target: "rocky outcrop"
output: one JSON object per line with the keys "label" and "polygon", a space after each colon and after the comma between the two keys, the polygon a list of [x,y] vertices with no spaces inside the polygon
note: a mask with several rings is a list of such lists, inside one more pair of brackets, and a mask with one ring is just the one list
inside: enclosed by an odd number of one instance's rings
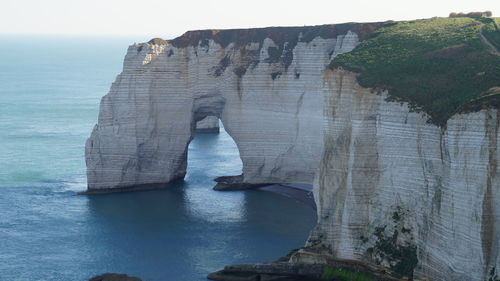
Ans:
{"label": "rocky outcrop", "polygon": [[217,117],[213,116],[208,116],[203,119],[197,122],[196,123],[195,133],[219,133],[219,120]]}
{"label": "rocky outcrop", "polygon": [[207,276],[207,279],[222,281],[254,281],[267,280],[272,281],[276,280],[283,281],[320,281],[324,266],[312,264],[313,265],[303,264],[296,266],[286,262],[274,262],[276,263],[258,264],[246,264],[227,266],[222,270],[212,273]]}
{"label": "rocky outcrop", "polygon": [[385,101],[386,93],[375,94],[357,84],[355,74],[339,70],[329,71],[325,71],[325,144],[323,156],[315,182],[315,198],[318,209],[318,223],[310,237],[305,251],[295,257],[295,262],[321,262],[318,256],[356,260],[390,269],[397,276],[407,276],[422,280],[498,280],[500,231],[498,226],[500,217],[500,169],[497,162],[500,157],[500,113],[498,109],[487,109],[466,114],[457,114],[448,121],[446,128],[440,128],[427,122],[427,116],[409,110],[406,104]]}
{"label": "rocky outcrop", "polygon": [[356,74],[339,69],[332,70],[325,68],[337,54],[351,51],[377,24],[243,30],[191,32],[171,41],[158,39],[129,47],[123,70],[101,103],[99,121],[86,144],[86,155],[89,191],[121,188],[146,184],[162,184],[184,176],[186,169],[186,152],[197,122],[209,116],[219,118],[238,146],[243,164],[243,176],[221,179],[222,185],[257,186],[264,183],[311,183],[313,179],[318,222],[305,247],[291,257],[286,268],[300,268],[304,265],[326,265],[342,260],[372,268],[381,268],[394,277],[423,280],[498,281],[500,265],[499,248],[500,189],[499,168],[500,114],[497,108],[465,110],[452,116],[443,127],[431,124],[425,113],[412,111],[406,103],[387,101],[388,92],[363,88],[356,82]]}
{"label": "rocky outcrop", "polygon": [[296,263],[284,261],[285,257],[275,262],[255,264],[243,264],[227,266],[222,270],[210,274],[206,277],[211,280],[226,281],[317,281],[334,281],[361,280],[384,281],[404,281],[387,275],[386,275],[383,269],[374,268],[358,262],[335,260],[329,261],[328,265],[317,263]]}
{"label": "rocky outcrop", "polygon": [[126,55],[122,72],[113,84],[110,91],[101,101],[99,120],[86,144],[88,190],[121,188],[143,184],[167,183],[186,174],[187,148],[193,136],[195,123],[210,115],[220,119],[238,146],[243,165],[244,183],[311,183],[318,166],[323,145],[323,92],[322,73],[332,58],[341,53],[350,51],[379,24],[345,24],[312,27],[251,29],[247,30],[203,31],[190,32],[172,41],[154,39],[149,42],[130,46]]}
{"label": "rocky outcrop", "polygon": [[287,265],[277,264],[234,266],[210,275],[214,280],[228,280],[237,273],[252,276],[271,274],[293,277],[307,265],[315,265],[316,274],[303,274],[309,278],[316,278],[321,270],[317,265],[331,266],[361,272],[350,266],[361,263],[369,273],[385,272],[381,279],[408,278],[416,280],[463,281],[500,280],[499,268],[500,170],[498,165],[500,137],[500,111],[493,108],[453,115],[444,129],[429,123],[426,114],[411,111],[406,103],[386,102],[387,92],[377,93],[358,85],[355,73],[336,69],[324,71],[325,118],[324,151],[314,183],[315,202],[317,206],[318,222],[305,247],[291,256]]}

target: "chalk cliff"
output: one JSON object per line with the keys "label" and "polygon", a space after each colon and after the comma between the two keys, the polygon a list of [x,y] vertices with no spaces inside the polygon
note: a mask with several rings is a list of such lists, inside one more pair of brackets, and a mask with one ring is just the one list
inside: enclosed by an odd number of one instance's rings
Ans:
{"label": "chalk cliff", "polygon": [[290,264],[323,264],[333,260],[351,260],[384,269],[398,277],[412,277],[418,280],[500,280],[499,242],[500,194],[499,141],[500,111],[492,108],[454,114],[444,126],[432,125],[424,112],[414,112],[407,103],[387,101],[388,92],[360,87],[356,74],[342,69],[328,69],[327,66],[336,55],[351,51],[379,25],[375,24],[292,28],[280,28],[191,32],[171,41],[157,39],[129,47],[122,72],[102,99],[99,120],[86,144],[86,158],[89,190],[112,189],[152,183],[165,183],[184,176],[186,169],[186,152],[197,122],[209,116],[219,117],[238,147],[243,164],[243,181],[247,183],[313,183],[318,215],[318,223],[304,248],[290,258]]}
{"label": "chalk cliff", "polygon": [[295,261],[309,262],[313,260],[319,262],[326,257],[357,260],[387,268],[403,276],[413,276],[420,280],[498,280],[500,231],[498,227],[500,218],[500,166],[496,164],[500,156],[500,111],[496,109],[486,109],[478,112],[454,115],[443,129],[428,123],[428,117],[423,114],[409,111],[407,104],[385,101],[387,93],[377,95],[357,84],[355,74],[339,70],[326,70],[325,75],[325,146],[319,170],[315,182],[315,198],[318,209],[318,223],[310,237],[305,250],[295,257]]}
{"label": "chalk cliff", "polygon": [[311,27],[251,29],[247,30],[199,31],[189,32],[178,38],[170,41],[155,39],[149,42],[130,46],[125,58],[123,70],[101,102],[99,120],[86,144],[87,177],[89,190],[119,188],[145,184],[167,183],[186,174],[187,148],[193,136],[195,123],[208,116],[214,116],[220,119],[238,147],[243,165],[243,181],[247,183],[311,183],[318,166],[323,145],[323,92],[322,73],[332,58],[341,53],[351,51],[359,42],[359,37],[369,33],[378,24],[346,24]]}

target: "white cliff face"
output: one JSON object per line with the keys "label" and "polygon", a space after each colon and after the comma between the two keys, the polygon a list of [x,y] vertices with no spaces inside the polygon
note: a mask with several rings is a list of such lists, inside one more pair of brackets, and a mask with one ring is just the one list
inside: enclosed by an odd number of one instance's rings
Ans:
{"label": "white cliff face", "polygon": [[460,281],[499,280],[500,206],[499,135],[500,113],[494,109],[452,116],[444,129],[428,123],[425,114],[410,111],[406,104],[386,101],[387,93],[375,93],[359,86],[352,72],[324,70],[335,55],[352,50],[359,42],[356,33],[348,31],[338,36],[299,41],[288,50],[270,38],[242,43],[237,40],[223,45],[210,38],[181,46],[161,40],[130,46],[124,62],[124,69],[113,84],[109,93],[102,99],[99,120],[86,144],[87,173],[89,190],[108,189],[155,183],[166,183],[185,175],[187,147],[192,138],[197,122],[207,117],[221,120],[238,147],[243,164],[244,183],[310,183],[315,180],[315,198],[318,209],[318,223],[311,235],[305,249],[291,259],[300,262],[323,262],[329,258],[350,259],[389,269],[399,275],[413,276],[418,280],[447,280]]}
{"label": "white cliff face", "polygon": [[219,120],[217,117],[213,116],[208,116],[203,119],[197,122],[196,123],[196,127],[195,131],[198,133],[218,133],[219,131]]}
{"label": "white cliff face", "polygon": [[420,113],[410,112],[406,104],[385,101],[386,93],[376,94],[358,85],[355,74],[338,70],[333,71],[327,70],[325,74],[325,142],[324,151],[315,182],[315,198],[318,208],[318,223],[311,235],[307,245],[309,251],[298,255],[294,260],[309,262],[328,257],[358,260],[374,265],[386,267],[402,275],[410,275],[414,268],[414,277],[418,280],[447,280],[462,281],[498,280],[500,265],[499,250],[500,234],[500,166],[496,164],[500,156],[500,112],[495,109],[466,114],[457,114],[448,121],[446,129],[427,123],[427,117]]}
{"label": "white cliff face", "polygon": [[311,183],[318,166],[323,145],[323,71],[334,55],[352,50],[359,42],[356,33],[347,32],[328,39],[317,37],[309,41],[298,41],[293,48],[285,45],[288,51],[279,51],[280,46],[270,38],[244,44],[231,43],[223,47],[212,39],[202,40],[192,45],[177,47],[172,42],[157,40],[130,46],[125,59],[123,71],[113,84],[110,91],[101,101],[99,120],[86,144],[87,177],[89,190],[118,188],[145,184],[166,183],[186,175],[187,147],[192,138],[196,122],[208,116],[220,118],[225,128],[237,144],[243,164],[244,183]]}

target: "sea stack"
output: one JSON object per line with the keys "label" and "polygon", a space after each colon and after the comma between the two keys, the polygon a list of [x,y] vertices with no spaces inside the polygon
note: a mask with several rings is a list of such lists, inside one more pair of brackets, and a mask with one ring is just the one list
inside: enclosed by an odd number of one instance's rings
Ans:
{"label": "sea stack", "polygon": [[99,120],[86,144],[86,158],[89,191],[123,188],[145,184],[166,183],[186,175],[187,146],[193,137],[197,122],[209,116],[219,119],[238,146],[243,164],[242,184],[275,183],[314,183],[318,222],[304,248],[292,254],[276,268],[265,265],[231,267],[227,270],[264,270],[264,274],[289,271],[295,274],[310,265],[315,269],[348,262],[359,267],[375,269],[393,278],[466,281],[499,280],[500,258],[500,130],[500,87],[499,58],[481,40],[482,27],[487,21],[462,17],[418,21],[231,30],[191,31],[173,40],[156,39],[129,47],[124,64],[124,68],[101,103]]}
{"label": "sea stack", "polygon": [[345,24],[308,27],[294,27],[239,30],[209,30],[188,32],[180,37],[169,41],[158,39],[130,46],[126,55],[123,71],[113,84],[110,91],[101,101],[99,120],[86,144],[86,154],[88,190],[121,189],[143,184],[163,184],[185,176],[186,171],[187,148],[195,132],[195,124],[207,117],[219,118],[238,146],[243,166],[243,182],[252,184],[267,183],[311,183],[320,162],[324,139],[323,128],[323,113],[325,93],[323,73],[326,67],[335,56],[352,50],[371,31],[380,24]]}

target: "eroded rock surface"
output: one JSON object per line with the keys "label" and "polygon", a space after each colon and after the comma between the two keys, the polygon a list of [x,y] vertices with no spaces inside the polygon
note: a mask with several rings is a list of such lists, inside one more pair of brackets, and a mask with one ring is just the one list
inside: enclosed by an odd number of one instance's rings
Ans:
{"label": "eroded rock surface", "polygon": [[186,175],[187,147],[192,138],[196,122],[208,116],[214,116],[221,119],[227,132],[232,136],[239,149],[243,165],[244,183],[311,183],[318,166],[323,145],[323,71],[334,56],[352,50],[361,38],[378,24],[347,24],[312,27],[189,32],[179,38],[169,41],[154,39],[149,42],[130,46],[126,55],[123,70],[101,102],[99,120],[86,144],[88,189],[110,189],[145,184],[166,183]]}
{"label": "eroded rock surface", "polygon": [[341,70],[326,70],[334,55],[352,50],[370,29],[352,25],[310,28],[266,29],[191,32],[170,42],[158,39],[129,47],[122,73],[118,76],[109,93],[102,99],[99,121],[86,145],[86,158],[89,190],[110,189],[144,184],[165,183],[184,176],[186,169],[186,152],[197,122],[208,116],[218,117],[238,146],[243,164],[242,184],[278,183],[311,183],[314,177],[318,222],[305,247],[289,259],[292,264],[326,264],[332,260],[347,260],[386,270],[394,276],[428,280],[499,281],[500,206],[499,135],[500,112],[493,108],[454,115],[443,128],[429,123],[424,113],[412,112],[407,104],[386,101],[387,92],[377,92],[358,86],[355,74]]}
{"label": "eroded rock surface", "polygon": [[[336,70],[325,72],[325,81],[329,93],[325,103],[325,144],[323,156],[315,182],[315,198],[318,208],[318,223],[307,244],[308,251],[336,258],[357,260],[391,269],[396,276],[407,276],[422,280],[498,280],[500,231],[498,226],[500,217],[500,170],[498,165],[500,137],[500,113],[498,109],[487,109],[471,113],[454,115],[444,129],[428,123],[425,115],[409,111],[406,104],[385,101],[386,93],[376,94],[359,86],[353,73]],[[318,262],[318,255],[309,256],[305,253],[296,257],[298,262]]]}

